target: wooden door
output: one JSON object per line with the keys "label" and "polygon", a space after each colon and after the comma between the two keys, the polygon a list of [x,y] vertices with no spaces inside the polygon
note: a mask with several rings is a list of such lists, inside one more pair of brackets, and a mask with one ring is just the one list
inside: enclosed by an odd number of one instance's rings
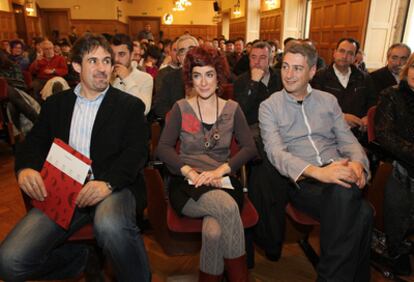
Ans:
{"label": "wooden door", "polygon": [[71,25],[69,15],[69,9],[41,9],[42,20],[44,29],[44,33],[49,39],[53,41],[55,36],[56,30],[59,34],[59,38],[69,37],[68,36],[70,32],[70,27]]}
{"label": "wooden door", "polygon": [[157,42],[161,39],[160,32],[161,18],[159,17],[129,17],[129,34],[133,40],[134,39],[135,39],[140,31],[142,31],[147,23],[151,25],[151,31],[153,35],[156,42]]}
{"label": "wooden door", "polygon": [[27,31],[25,16],[25,11],[24,6],[14,3],[13,4],[14,17],[15,19],[17,38],[22,39],[26,42],[28,42]]}

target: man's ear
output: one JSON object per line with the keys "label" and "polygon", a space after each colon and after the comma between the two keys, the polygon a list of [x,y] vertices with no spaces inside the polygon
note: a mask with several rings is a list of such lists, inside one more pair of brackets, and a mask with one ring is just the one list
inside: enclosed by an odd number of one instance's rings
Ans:
{"label": "man's ear", "polygon": [[81,70],[81,65],[79,63],[73,62],[72,63],[73,69],[78,73],[80,74]]}
{"label": "man's ear", "polygon": [[309,76],[310,74],[310,80],[313,78],[316,73],[317,69],[316,64],[314,65],[310,68]]}

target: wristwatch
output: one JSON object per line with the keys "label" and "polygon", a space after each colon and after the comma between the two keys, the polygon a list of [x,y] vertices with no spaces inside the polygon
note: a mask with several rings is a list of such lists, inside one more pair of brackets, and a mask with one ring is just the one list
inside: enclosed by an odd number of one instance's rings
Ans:
{"label": "wristwatch", "polygon": [[105,184],[106,184],[108,189],[112,192],[113,192],[114,188],[109,182],[105,182]]}

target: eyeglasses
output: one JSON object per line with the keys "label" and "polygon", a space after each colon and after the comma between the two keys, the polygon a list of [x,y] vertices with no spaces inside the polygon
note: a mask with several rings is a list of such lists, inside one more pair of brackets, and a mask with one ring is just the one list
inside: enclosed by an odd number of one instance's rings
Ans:
{"label": "eyeglasses", "polygon": [[397,62],[395,61],[400,61],[404,63],[408,60],[408,56],[407,58],[406,56],[400,57],[396,55],[394,55],[390,57],[392,61]]}
{"label": "eyeglasses", "polygon": [[197,46],[190,46],[187,48],[182,48],[178,49],[178,50],[177,54],[181,56],[181,55],[185,55],[188,51],[196,47]]}

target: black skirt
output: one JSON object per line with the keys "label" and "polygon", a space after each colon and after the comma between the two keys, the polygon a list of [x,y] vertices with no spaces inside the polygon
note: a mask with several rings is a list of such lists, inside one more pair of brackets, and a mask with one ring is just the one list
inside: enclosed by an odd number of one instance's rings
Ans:
{"label": "black skirt", "polygon": [[224,191],[228,193],[236,202],[241,212],[243,205],[244,198],[243,188],[240,182],[236,177],[230,176],[231,183],[234,189],[223,189],[215,187],[204,185],[197,188],[193,185],[188,184],[188,181],[184,177],[180,176],[171,176],[169,184],[169,200],[172,207],[178,215],[183,216],[182,210],[185,205],[190,198],[196,201],[205,193],[209,191],[219,189]]}

